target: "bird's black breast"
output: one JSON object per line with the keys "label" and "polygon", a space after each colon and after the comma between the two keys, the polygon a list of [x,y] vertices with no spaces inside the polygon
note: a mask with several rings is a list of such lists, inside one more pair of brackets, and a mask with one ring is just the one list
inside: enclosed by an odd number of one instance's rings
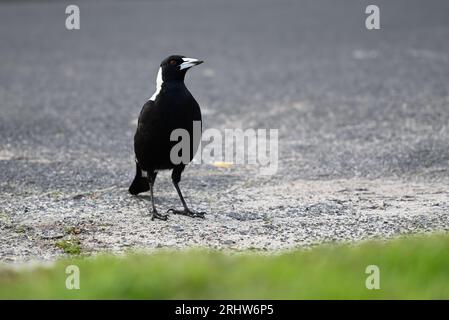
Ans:
{"label": "bird's black breast", "polygon": [[187,130],[190,137],[190,160],[192,159],[199,145],[193,143],[193,125],[194,121],[201,121],[201,113],[199,105],[187,89],[184,84],[164,84],[156,98],[155,101],[148,101],[143,107],[139,117],[138,124],[134,140],[134,144],[137,161],[142,169],[146,170],[169,169],[174,167],[170,159],[170,151],[177,141],[170,141],[170,136],[173,130],[180,128]]}

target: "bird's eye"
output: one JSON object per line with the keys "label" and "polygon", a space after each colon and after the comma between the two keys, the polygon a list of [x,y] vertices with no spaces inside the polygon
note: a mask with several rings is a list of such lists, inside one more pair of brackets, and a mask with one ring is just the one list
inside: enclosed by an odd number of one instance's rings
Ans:
{"label": "bird's eye", "polygon": [[170,60],[169,64],[170,63],[172,65],[176,65],[177,64],[176,60]]}

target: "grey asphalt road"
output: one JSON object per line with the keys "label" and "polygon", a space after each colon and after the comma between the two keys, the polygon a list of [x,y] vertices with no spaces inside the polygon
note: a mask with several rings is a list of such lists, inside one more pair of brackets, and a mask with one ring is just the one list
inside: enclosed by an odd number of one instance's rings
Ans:
{"label": "grey asphalt road", "polygon": [[[81,11],[81,30],[65,30],[65,1],[3,1],[0,6],[0,260],[19,262],[32,259],[53,259],[63,253],[54,244],[61,239],[80,241],[83,253],[164,247],[181,248],[195,246],[231,249],[275,250],[335,241],[351,241],[419,232],[448,231],[449,130],[449,2],[445,0],[417,1],[248,0],[232,1],[77,1]],[[125,191],[134,175],[132,140],[136,119],[143,103],[154,93],[158,63],[172,52],[203,59],[205,63],[189,72],[186,83],[203,108],[204,128],[279,128],[279,168],[276,175],[266,177],[257,175],[257,168],[248,164],[222,168],[206,164],[194,164],[183,175],[182,187],[193,207],[209,212],[206,221],[172,216],[167,223],[152,221],[146,216],[148,196],[133,198]],[[156,203],[163,210],[180,205],[167,174],[160,174],[156,186]],[[373,3],[380,7],[381,30],[369,30],[364,27],[366,5]]]}

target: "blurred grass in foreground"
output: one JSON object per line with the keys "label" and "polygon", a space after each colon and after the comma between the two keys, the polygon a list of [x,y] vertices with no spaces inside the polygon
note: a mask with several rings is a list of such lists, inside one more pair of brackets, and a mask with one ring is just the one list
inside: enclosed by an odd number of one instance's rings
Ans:
{"label": "blurred grass in foreground", "polygon": [[[175,299],[343,299],[348,298],[397,299],[449,299],[449,235],[441,235],[413,237],[384,242],[379,241],[362,243],[358,245],[321,246],[308,251],[303,250],[275,255],[260,255],[252,253],[227,254],[215,251],[190,250],[186,251],[160,251],[153,254],[132,254],[124,257],[104,256],[61,260],[51,267],[41,267],[17,270],[7,266],[0,267],[0,298],[56,298],[65,299],[76,298]],[[69,290],[65,288],[66,277],[65,268],[73,263],[80,268],[80,290]],[[366,275],[365,268],[369,265],[377,265],[380,269],[380,290],[367,290],[365,286]]]}

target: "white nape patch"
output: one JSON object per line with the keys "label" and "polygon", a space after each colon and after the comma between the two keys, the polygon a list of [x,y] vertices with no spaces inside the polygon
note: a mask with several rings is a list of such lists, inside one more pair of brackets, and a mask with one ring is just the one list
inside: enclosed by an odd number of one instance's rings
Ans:
{"label": "white nape patch", "polygon": [[142,176],[143,178],[147,178],[148,176],[148,172],[147,171],[143,171],[142,169]]}
{"label": "white nape patch", "polygon": [[198,59],[190,58],[182,58],[184,62],[180,65],[180,70],[182,70],[193,66],[197,64],[195,63],[199,61]]}
{"label": "white nape patch", "polygon": [[156,90],[154,94],[153,94],[149,100],[154,101],[156,100],[157,96],[159,93],[161,89],[163,83],[162,74],[162,70],[163,69],[159,68],[156,80]]}

